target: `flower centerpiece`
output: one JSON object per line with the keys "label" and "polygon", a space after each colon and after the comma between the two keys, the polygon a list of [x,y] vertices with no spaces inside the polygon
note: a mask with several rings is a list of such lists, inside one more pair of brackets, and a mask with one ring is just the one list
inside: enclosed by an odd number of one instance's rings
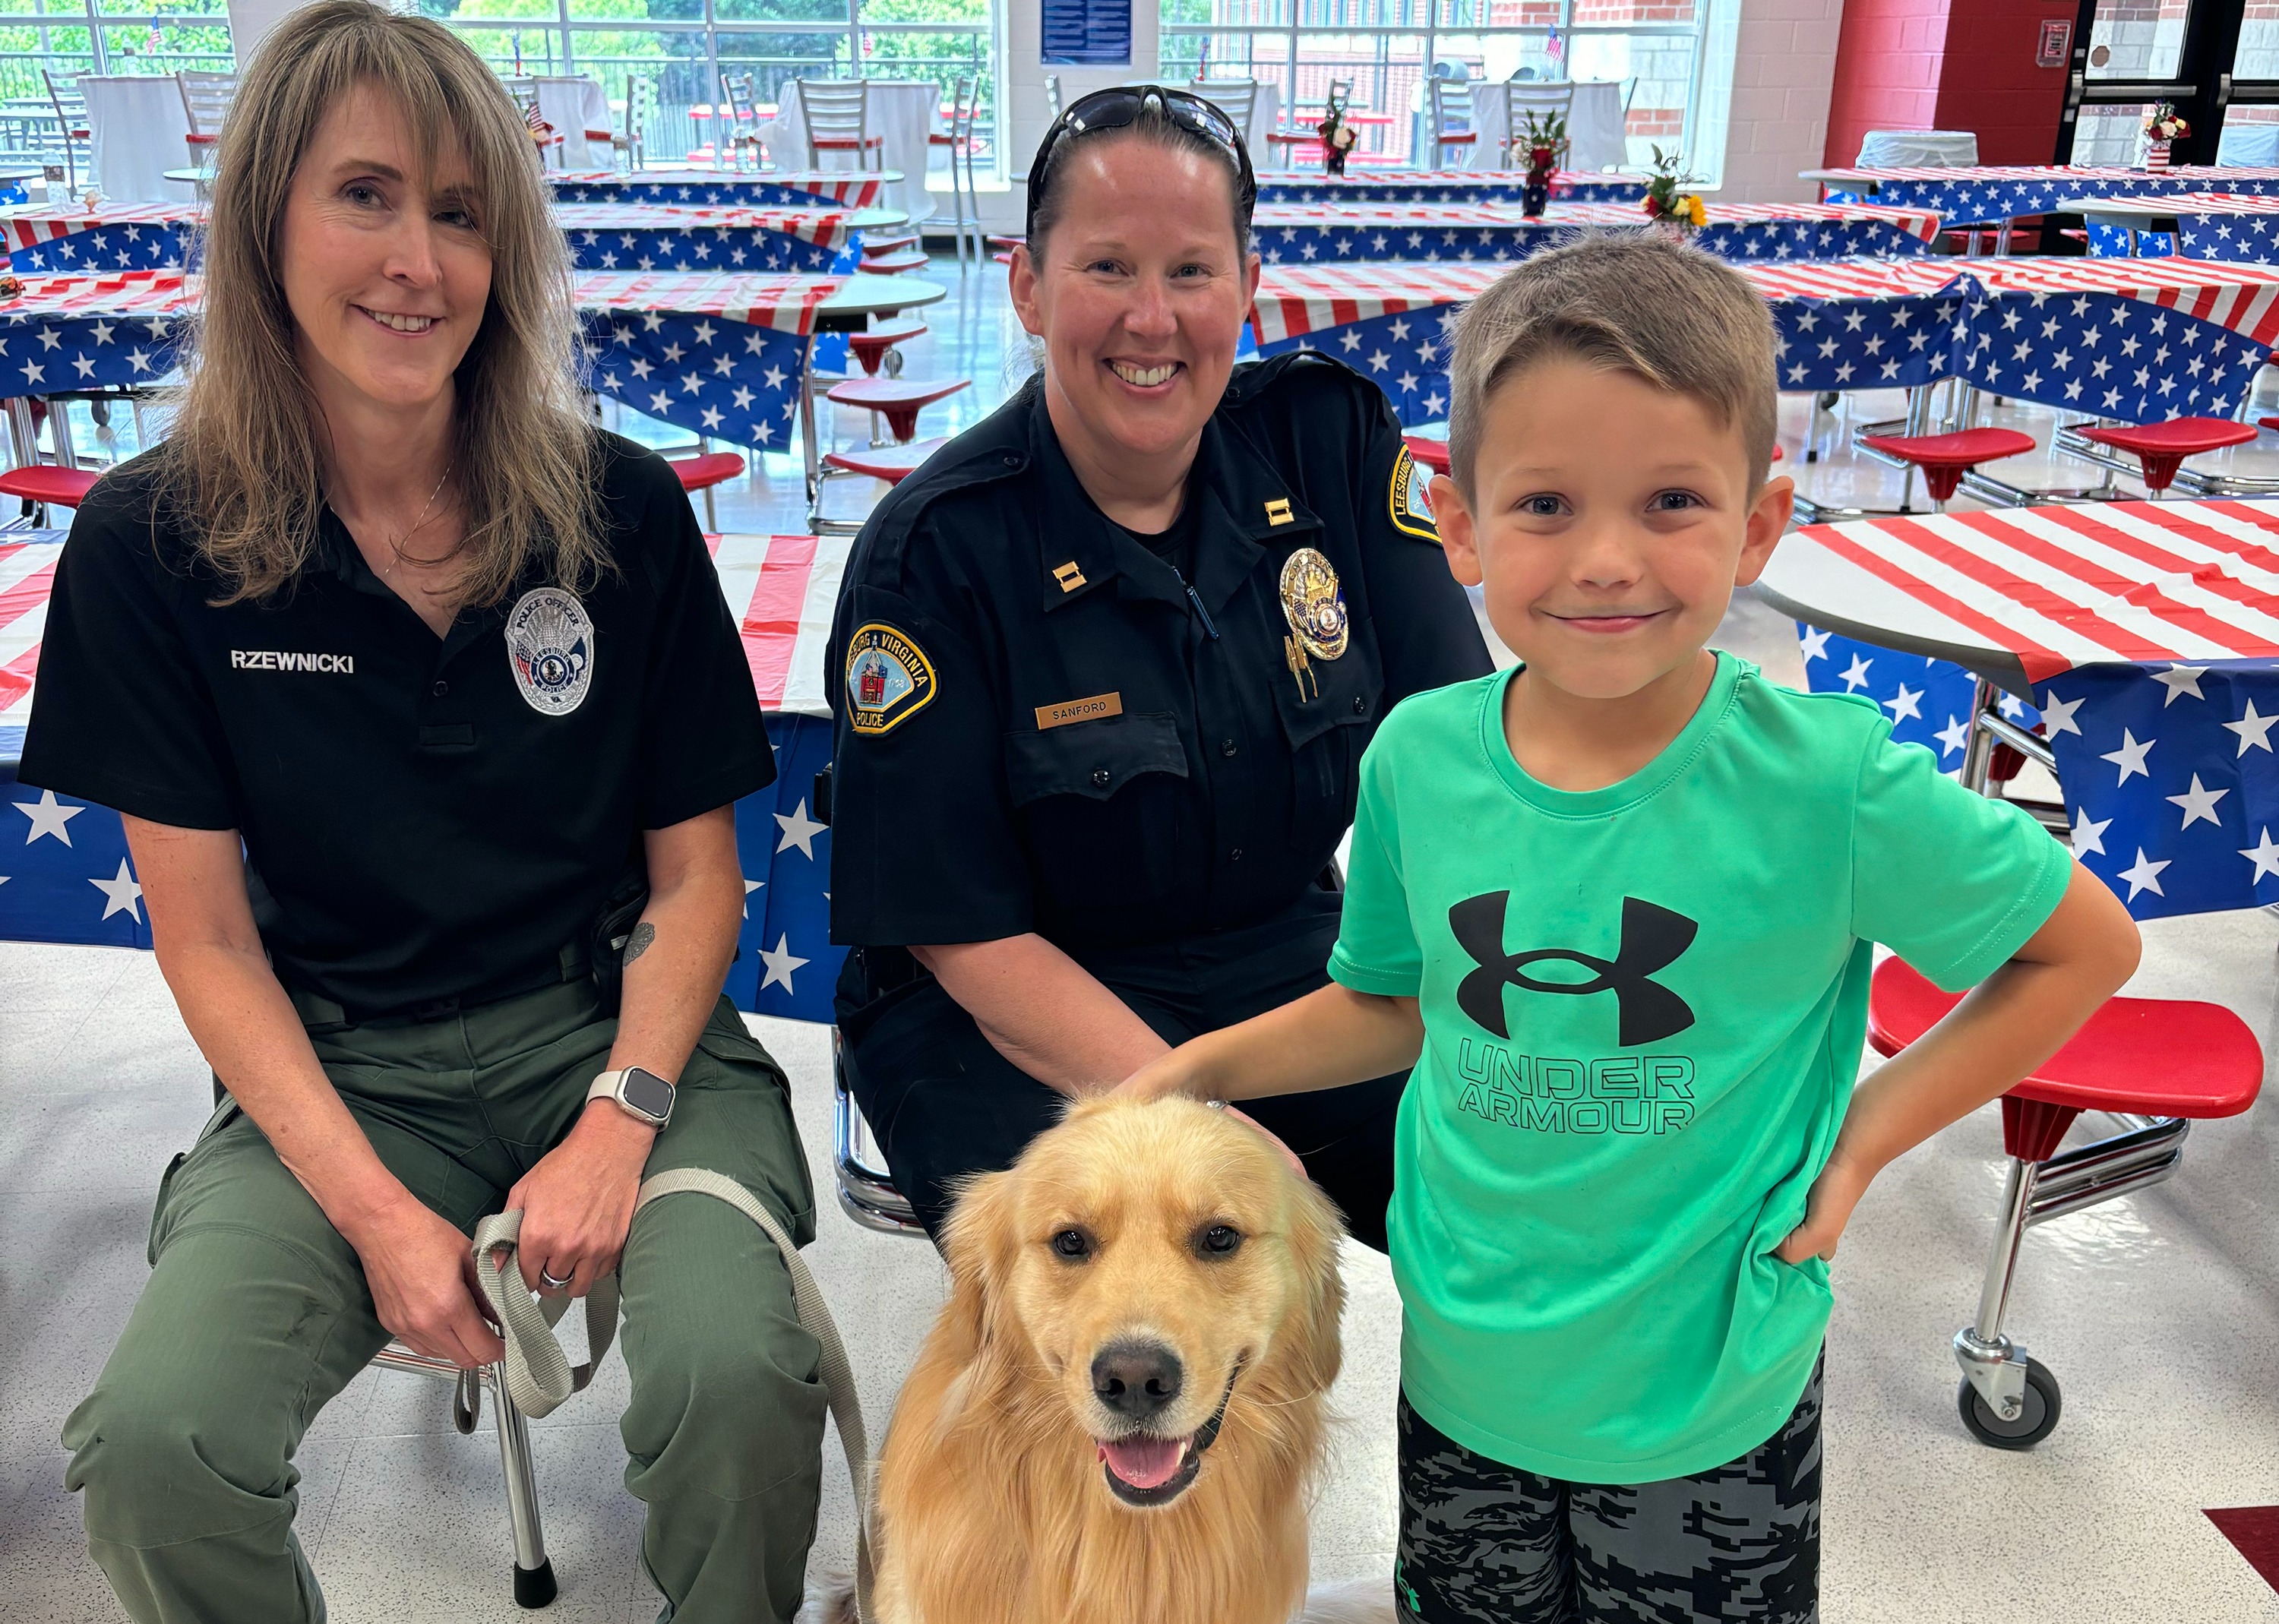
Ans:
{"label": "flower centerpiece", "polygon": [[1541,217],[1548,203],[1552,175],[1569,148],[1566,117],[1554,111],[1540,115],[1531,110],[1525,114],[1522,129],[1515,134],[1514,147],[1526,149],[1529,160],[1523,194],[1523,214],[1530,218]]}
{"label": "flower centerpiece", "polygon": [[1649,181],[1640,204],[1650,220],[1674,231],[1682,237],[1706,224],[1706,207],[1699,195],[1684,190],[1694,180],[1683,173],[1679,155],[1656,146],[1652,149],[1653,161],[1649,170]]}
{"label": "flower centerpiece", "polygon": [[2144,166],[2149,170],[2167,169],[2170,163],[2171,142],[2191,134],[2189,123],[2177,115],[2172,103],[2163,102],[2157,105],[2143,127],[2146,146]]}
{"label": "flower centerpiece", "polygon": [[1347,103],[1333,88],[1326,102],[1324,117],[1315,126],[1324,151],[1326,173],[1343,176],[1347,156],[1357,143],[1359,137],[1357,129],[1346,120]]}

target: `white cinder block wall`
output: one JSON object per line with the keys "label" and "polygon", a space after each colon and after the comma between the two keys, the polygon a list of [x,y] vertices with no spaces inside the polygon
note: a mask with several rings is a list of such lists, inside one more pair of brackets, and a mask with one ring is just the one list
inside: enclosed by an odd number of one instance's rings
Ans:
{"label": "white cinder block wall", "polygon": [[1798,179],[1798,171],[1822,166],[1843,0],[1742,0],[1720,202],[1812,201],[1818,188]]}

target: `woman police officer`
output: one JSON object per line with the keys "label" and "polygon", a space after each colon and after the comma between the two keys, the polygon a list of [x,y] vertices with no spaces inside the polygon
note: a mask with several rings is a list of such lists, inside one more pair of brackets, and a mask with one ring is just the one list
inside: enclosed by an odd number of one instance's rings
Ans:
{"label": "woman police officer", "polygon": [[[532,1287],[579,1295],[621,1260],[632,1402],[622,1421],[629,1490],[648,1504],[643,1562],[680,1622],[787,1620],[798,1607],[817,1499],[823,1397],[780,1260],[743,1217],[714,1200],[663,1199],[631,1218],[643,1170],[709,1166],[740,1181],[804,1240],[812,1199],[781,1074],[720,996],[742,905],[731,803],[772,779],[771,756],[742,651],[679,480],[660,459],[587,425],[570,367],[576,336],[566,257],[521,119],[487,68],[440,25],[354,0],[326,0],[281,22],[252,63],[222,139],[206,244],[203,326],[172,439],[104,478],[80,511],[55,584],[23,776],[123,812],[163,971],[227,1099],[159,1192],[148,1283],[100,1378],[65,1429],[93,1553],[133,1619],[316,1620],[324,1606],[294,1533],[294,1452],[309,1422],[390,1337],[467,1367],[501,1356],[472,1292],[467,1230],[487,1212],[521,1208],[520,1260]],[[606,1000],[591,966],[620,959],[621,1008]]]}
{"label": "woman police officer", "polygon": [[[1109,1086],[1169,1046],[1320,986],[1340,911],[1332,856],[1352,817],[1357,762],[1384,712],[1407,693],[1484,673],[1490,664],[1468,601],[1447,571],[1422,488],[1382,393],[1339,363],[1306,353],[1233,368],[1260,263],[1247,243],[1255,184],[1239,133],[1209,102],[1151,85],[1099,92],[1071,105],[1044,138],[1029,177],[1027,238],[1010,271],[1013,303],[1043,350],[1042,375],[903,482],[871,517],[855,548],[833,625],[833,934],[854,946],[838,992],[848,1078],[902,1191],[937,1235],[963,1173],[1006,1166],[1070,1098]],[[1326,1094],[1259,1104],[1256,1117],[1295,1150],[1362,1239],[1382,1249],[1399,1076]]]}

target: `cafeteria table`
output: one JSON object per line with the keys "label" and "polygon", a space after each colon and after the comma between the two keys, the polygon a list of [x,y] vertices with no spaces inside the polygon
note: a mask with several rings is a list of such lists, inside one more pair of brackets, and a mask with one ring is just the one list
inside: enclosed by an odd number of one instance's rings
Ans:
{"label": "cafeteria table", "polygon": [[633,202],[636,203],[787,207],[812,207],[822,202],[856,209],[880,204],[886,187],[902,180],[900,171],[744,171],[692,168],[658,169],[628,172],[604,169],[548,172],[558,203]]}
{"label": "cafeteria table", "polygon": [[2075,854],[2141,918],[2260,906],[2279,899],[2279,748],[2271,739],[2279,704],[2279,502],[2106,502],[1886,517],[1810,527],[1784,538],[1753,592],[1800,624],[1809,687],[1867,693],[1952,768],[1968,749],[1978,677],[2016,701],[2007,716],[2023,730],[2037,724],[2053,752]]}
{"label": "cafeteria table", "polygon": [[[936,303],[947,294],[941,285],[907,276],[636,272],[581,272],[574,282],[590,387],[635,410],[706,437],[757,450],[786,445],[815,335],[860,330],[871,318]],[[19,395],[153,384],[174,367],[176,346],[196,299],[196,280],[175,271],[141,271],[96,277],[35,277],[15,298],[0,300],[0,392]]]}
{"label": "cafeteria table", "polygon": [[[1260,203],[1320,204],[1354,203],[1522,203],[1524,192],[1526,171],[1486,169],[1391,170],[1340,176],[1269,170],[1257,174]],[[1646,185],[1645,177],[1606,172],[1574,172],[1561,171],[1553,177],[1553,197],[1558,201],[1638,203]]]}
{"label": "cafeteria table", "polygon": [[[1253,216],[1256,246],[1266,264],[1378,261],[1513,261],[1588,230],[1645,231],[1654,227],[1636,206],[1619,203],[1551,203],[1541,218],[1526,217],[1517,204],[1500,203],[1262,203]],[[1939,234],[1937,214],[1862,204],[1707,204],[1707,224],[1692,234],[1698,246],[1728,259],[1775,261],[1923,254]]]}
{"label": "cafeteria table", "polygon": [[2065,210],[2083,216],[2091,255],[2156,257],[2177,254],[2195,259],[2263,264],[2279,263],[2279,195],[2206,190],[2160,197],[2078,198],[2066,200]]}
{"label": "cafeteria table", "polygon": [[1950,226],[2002,226],[2018,218],[2060,211],[2067,200],[2083,197],[2152,196],[2211,189],[2250,193],[2279,193],[2279,168],[2178,166],[2159,171],[2109,166],[2037,165],[1968,166],[1961,167],[1825,168],[1799,171],[1799,178],[1819,182],[1827,193],[1862,196],[1890,206],[1922,208],[1938,211]]}
{"label": "cafeteria table", "polygon": [[[729,534],[708,537],[719,584],[740,632],[777,760],[777,782],[736,803],[735,817],[745,891],[745,917],[725,989],[740,1007],[763,1014],[827,1023],[843,949],[830,945],[827,924],[830,831],[814,815],[812,782],[830,761],[833,732],[824,687],[825,647],[851,539]],[[150,931],[117,813],[19,782],[17,777],[46,607],[64,532],[0,532],[0,939],[150,947]]]}
{"label": "cafeteria table", "polygon": [[[1915,386],[1953,377],[2065,411],[2140,422],[2189,413],[2223,415],[2234,410],[2279,337],[2279,269],[2187,261],[1927,257],[1904,260],[1737,264],[1772,304],[1778,333],[1781,387],[1799,392]],[[1260,354],[1317,348],[1362,367],[1386,391],[1403,423],[1417,426],[1446,417],[1444,321],[1500,274],[1495,264],[1431,263],[1266,267],[1252,311],[1252,333]]]}

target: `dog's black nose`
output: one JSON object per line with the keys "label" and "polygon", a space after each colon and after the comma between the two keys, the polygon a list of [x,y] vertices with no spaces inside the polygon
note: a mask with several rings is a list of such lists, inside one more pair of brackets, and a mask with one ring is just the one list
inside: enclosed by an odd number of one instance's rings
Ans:
{"label": "dog's black nose", "polygon": [[1104,1348],[1092,1363],[1093,1389],[1103,1406],[1113,1413],[1143,1421],[1158,1414],[1176,1400],[1183,1387],[1183,1368],[1175,1353],[1157,1343],[1119,1342]]}

